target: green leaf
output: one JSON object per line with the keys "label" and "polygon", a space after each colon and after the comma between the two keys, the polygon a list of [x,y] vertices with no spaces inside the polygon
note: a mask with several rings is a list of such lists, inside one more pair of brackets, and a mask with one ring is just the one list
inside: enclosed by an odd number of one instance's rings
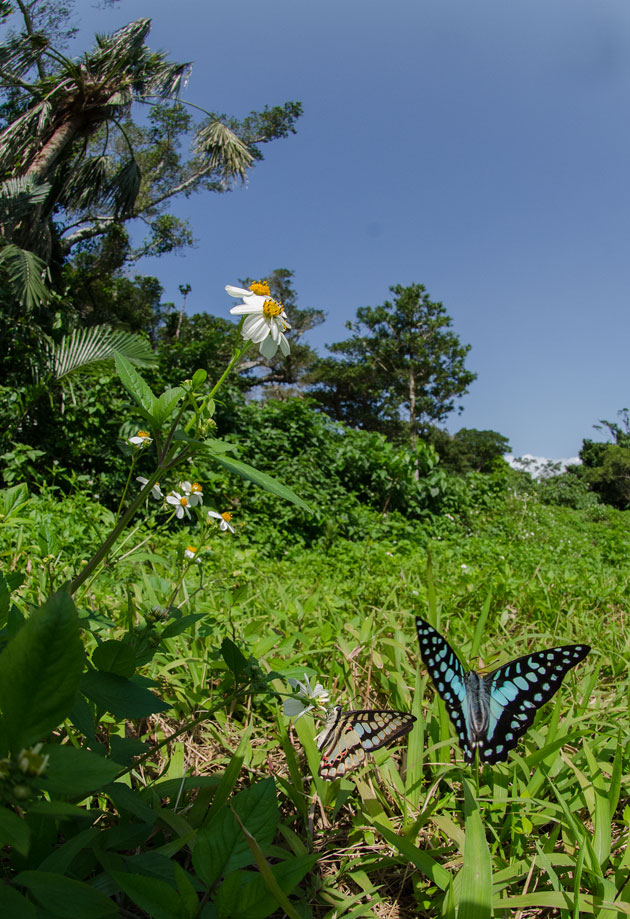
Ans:
{"label": "green leaf", "polygon": [[0,848],[7,845],[13,847],[25,857],[28,853],[30,841],[30,829],[23,819],[12,811],[6,808],[0,808]]}
{"label": "green leaf", "polygon": [[[226,807],[219,811],[209,824],[198,831],[193,854],[193,863],[197,874],[208,886],[212,886],[219,878],[253,862],[253,854],[231,810]],[[279,821],[274,779],[266,779],[253,785],[241,792],[232,799],[232,806],[247,829],[254,837],[261,849],[271,844]]]}
{"label": "green leaf", "polygon": [[[293,891],[317,860],[317,855],[307,855],[289,859],[268,867],[266,874],[241,871],[231,874],[218,890],[215,900],[219,919],[239,919],[243,917],[250,919],[265,919],[280,908],[280,914],[295,919],[299,919],[299,913],[287,899],[287,895]],[[361,915],[369,915],[362,910]]]}
{"label": "green leaf", "polygon": [[191,625],[197,621],[206,617],[207,614],[203,613],[192,613],[175,620],[168,623],[162,631],[160,637],[164,639],[170,638],[182,633]]}
{"label": "green leaf", "polygon": [[468,919],[492,919],[492,876],[491,859],[483,824],[477,803],[466,779],[463,782],[464,793],[465,833],[463,865],[454,882],[458,916]]}
{"label": "green leaf", "polygon": [[21,483],[0,491],[0,518],[5,519],[11,514],[14,513],[21,507],[28,502],[29,498],[28,488],[25,483]]}
{"label": "green leaf", "polygon": [[0,915],[5,919],[37,919],[37,911],[35,906],[20,893],[5,882],[0,887]]}
{"label": "green leaf", "polygon": [[113,639],[104,642],[96,648],[92,656],[92,663],[99,671],[111,673],[127,678],[131,677],[135,671],[136,665],[136,656],[132,647],[127,643]]}
{"label": "green leaf", "polygon": [[173,414],[179,402],[185,394],[185,390],[180,387],[176,387],[167,390],[159,396],[153,417],[156,427],[160,428]]}
{"label": "green leaf", "polygon": [[126,895],[137,906],[154,919],[184,919],[189,916],[195,916],[188,909],[182,911],[180,899],[178,892],[166,882],[158,878],[112,870],[111,875]]}
{"label": "green leaf", "polygon": [[0,572],[0,628],[3,628],[7,621],[10,607],[10,591],[9,586],[3,574]]}
{"label": "green leaf", "polygon": [[212,458],[226,469],[261,487],[265,490],[296,505],[309,513],[314,513],[309,505],[300,498],[289,488],[265,473],[260,472],[249,465],[237,459],[211,453]]}
{"label": "green leaf", "polygon": [[120,765],[88,751],[67,745],[47,744],[43,750],[50,758],[45,777],[41,782],[42,787],[53,795],[58,794],[79,798],[89,793],[100,789],[105,785],[110,783],[121,770]]}
{"label": "green leaf", "polygon": [[28,889],[48,914],[65,919],[76,919],[80,916],[92,919],[106,919],[106,917],[117,917],[119,912],[115,903],[97,890],[87,884],[52,873],[39,871],[24,871],[15,878],[15,883]]}
{"label": "green leaf", "polygon": [[95,703],[97,707],[112,714],[119,719],[126,718],[133,719],[146,717],[149,715],[168,710],[170,705],[148,690],[131,680],[109,673],[89,669],[83,676],[81,683],[81,689],[87,697]]}
{"label": "green leaf", "polygon": [[3,728],[8,746],[16,752],[46,736],[63,721],[72,709],[84,664],[84,652],[80,637],[77,613],[69,594],[59,593],[52,597],[38,610],[34,612],[0,655],[0,708],[3,714]]}
{"label": "green leaf", "polygon": [[157,406],[158,401],[144,380],[128,360],[118,353],[114,353],[114,357],[117,371],[123,385],[129,394],[141,409],[144,416],[152,422]]}
{"label": "green leaf", "polygon": [[236,679],[241,674],[247,665],[247,660],[235,643],[227,637],[223,639],[221,646],[221,654],[225,662]]}

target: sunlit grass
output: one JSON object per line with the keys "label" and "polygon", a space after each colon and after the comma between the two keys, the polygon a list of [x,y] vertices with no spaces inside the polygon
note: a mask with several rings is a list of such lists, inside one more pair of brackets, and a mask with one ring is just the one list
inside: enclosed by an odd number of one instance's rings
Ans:
{"label": "sunlit grass", "polygon": [[[627,847],[630,807],[629,647],[626,608],[630,592],[630,540],[626,514],[604,511],[569,512],[515,499],[503,512],[453,524],[442,538],[395,541],[336,542],[325,551],[280,547],[277,556],[264,555],[227,537],[217,538],[204,562],[190,569],[176,602],[184,615],[200,615],[186,631],[167,639],[145,668],[174,709],[148,727],[144,740],[165,738],[177,723],[209,705],[226,668],[216,650],[226,635],[270,672],[317,675],[344,708],[387,707],[412,711],[418,719],[410,736],[394,750],[379,750],[366,767],[333,784],[318,779],[315,735],[322,725],[308,714],[293,726],[281,713],[281,700],[261,694],[199,726],[187,740],[145,767],[146,793],[187,772],[223,775],[220,795],[272,773],[282,802],[282,842],[296,852],[317,853],[318,862],[301,884],[303,915],[334,919],[345,917],[478,916],[630,916],[630,858]],[[566,679],[559,693],[545,706],[506,763],[477,769],[465,766],[443,706],[420,666],[413,618],[432,605],[442,629],[470,666],[491,668],[530,651],[564,643],[591,643],[593,652]],[[141,621],[147,610],[165,602],[173,583],[181,535],[151,539],[140,551],[112,564],[77,599],[82,615],[90,614],[104,638]],[[98,524],[98,514],[59,526],[51,505],[49,522],[38,530],[36,514],[2,530],[0,547],[7,567],[31,571],[20,594],[34,603],[49,591],[51,574],[42,557],[55,557],[57,578]],[[288,693],[289,685],[276,678],[276,690]]]}

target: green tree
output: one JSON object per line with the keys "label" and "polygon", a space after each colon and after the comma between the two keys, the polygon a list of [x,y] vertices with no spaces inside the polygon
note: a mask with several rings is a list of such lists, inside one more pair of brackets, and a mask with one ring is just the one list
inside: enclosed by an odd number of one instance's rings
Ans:
{"label": "green tree", "polygon": [[384,432],[397,438],[408,437],[413,448],[418,437],[426,432],[430,425],[442,422],[451,411],[461,409],[455,401],[467,392],[476,375],[465,368],[465,360],[471,346],[462,344],[451,328],[452,322],[442,303],[431,301],[423,284],[390,287],[395,299],[376,307],[362,307],[357,310],[357,320],[345,324],[353,333],[351,338],[327,347],[341,359],[325,358],[317,363],[310,378],[314,385],[312,393],[329,414],[352,425]]}
{"label": "green tree", "polygon": [[505,465],[504,454],[510,452],[509,439],[495,431],[462,428],[453,435],[442,429],[433,428],[426,433],[426,438],[436,449],[445,468],[457,473],[475,472],[488,473]]}
{"label": "green tree", "polygon": [[[188,225],[167,212],[168,203],[177,196],[201,190],[227,191],[235,180],[244,180],[253,164],[262,158],[260,145],[293,132],[302,107],[297,102],[253,112],[242,121],[211,113],[197,124],[176,98],[190,70],[190,65],[170,62],[163,53],[151,51],[146,44],[150,19],[134,21],[111,35],[97,37],[96,48],[76,59],[67,58],[47,34],[36,30],[29,4],[20,3],[25,27],[0,45],[0,89],[4,95],[5,126],[0,135],[0,175],[25,178],[34,186],[45,185],[49,190],[43,201],[36,202],[26,220],[22,214],[4,219],[0,232],[5,239],[48,260],[54,255],[67,255],[78,243],[101,236],[115,226],[140,217],[149,228],[148,237],[129,255],[159,254],[192,241]],[[139,102],[153,104],[148,124],[140,127],[131,120],[132,105]],[[190,155],[184,156],[181,147],[190,140]]]}

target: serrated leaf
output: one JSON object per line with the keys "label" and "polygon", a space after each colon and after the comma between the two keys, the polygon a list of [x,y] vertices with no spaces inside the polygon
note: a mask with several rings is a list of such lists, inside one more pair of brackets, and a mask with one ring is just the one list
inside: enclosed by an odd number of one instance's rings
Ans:
{"label": "serrated leaf", "polygon": [[114,356],[117,372],[126,390],[136,403],[141,409],[145,417],[152,421],[156,410],[158,401],[148,385],[128,360],[118,353],[115,353]]}
{"label": "serrated leaf", "polygon": [[28,853],[30,841],[30,829],[27,823],[14,812],[6,808],[2,807],[0,810],[0,848],[6,846],[11,846],[24,856]]}
{"label": "serrated leaf", "polygon": [[6,742],[11,750],[17,751],[41,739],[59,725],[71,711],[77,692],[84,664],[84,652],[80,637],[77,613],[69,594],[59,593],[52,597],[38,610],[34,612],[0,654],[0,708],[3,715],[2,724]]}
{"label": "serrated leaf", "polygon": [[87,884],[49,872],[35,871],[24,871],[16,877],[14,883],[27,888],[48,914],[65,919],[75,919],[79,916],[88,916],[92,919],[105,919],[119,915],[116,904],[99,891]]}
{"label": "serrated leaf", "polygon": [[37,919],[37,913],[36,908],[33,903],[26,899],[20,892],[6,884],[0,885],[0,915],[5,919]]}
{"label": "serrated leaf", "polygon": [[188,911],[182,912],[180,900],[178,892],[167,883],[159,878],[116,871],[111,871],[111,875],[129,899],[137,906],[154,919],[184,919],[192,914]]}
{"label": "serrated leaf", "polygon": [[49,744],[45,746],[43,752],[50,757],[45,776],[41,783],[43,788],[50,793],[79,798],[91,792],[99,790],[105,785],[109,784],[121,770],[120,765],[88,751],[70,746]]}
{"label": "serrated leaf", "polygon": [[88,670],[83,676],[81,683],[81,691],[98,706],[97,707],[112,714],[117,718],[142,718],[152,714],[168,710],[170,706],[153,693],[133,680],[123,678],[115,674],[102,672],[94,670]]}
{"label": "serrated leaf", "polygon": [[[208,886],[212,886],[217,879],[253,862],[253,854],[231,810],[224,806],[208,825],[199,830],[193,854],[193,863],[197,874]],[[271,844],[279,821],[274,779],[267,779],[256,783],[238,794],[231,800],[231,806],[262,849]]]}
{"label": "serrated leaf", "polygon": [[92,655],[92,663],[99,671],[112,673],[125,678],[131,677],[135,671],[136,665],[136,655],[132,647],[124,642],[112,639],[104,642],[96,648]]}
{"label": "serrated leaf", "polygon": [[241,674],[247,665],[247,660],[238,647],[232,640],[227,637],[223,639],[221,646],[221,654],[225,662],[236,679]]}
{"label": "serrated leaf", "polygon": [[289,488],[268,475],[237,459],[228,457],[211,452],[212,458],[226,469],[259,486],[270,493],[291,502],[309,513],[314,513],[309,505]]}
{"label": "serrated leaf", "polygon": [[185,394],[185,390],[180,387],[175,387],[167,390],[159,396],[155,410],[153,414],[155,425],[159,428],[170,418],[181,399]]}

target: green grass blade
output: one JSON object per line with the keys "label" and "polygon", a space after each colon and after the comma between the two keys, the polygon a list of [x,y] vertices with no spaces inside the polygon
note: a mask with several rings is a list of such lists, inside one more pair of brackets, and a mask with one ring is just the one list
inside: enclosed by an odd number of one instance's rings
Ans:
{"label": "green grass blade", "polygon": [[455,880],[455,894],[458,919],[492,919],[492,876],[491,859],[484,828],[480,813],[468,780],[463,779],[464,797],[465,829],[464,856],[463,865]]}

